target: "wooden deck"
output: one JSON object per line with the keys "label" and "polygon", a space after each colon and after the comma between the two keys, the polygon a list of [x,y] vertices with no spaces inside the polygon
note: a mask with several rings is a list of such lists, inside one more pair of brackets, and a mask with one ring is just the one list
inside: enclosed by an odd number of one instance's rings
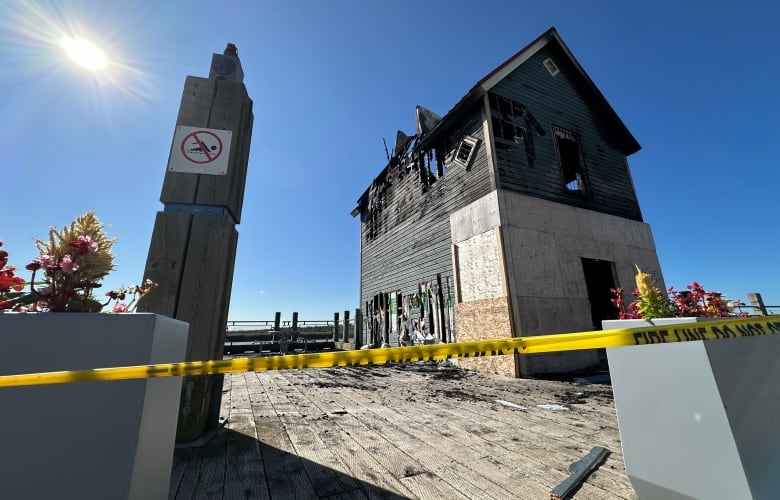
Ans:
{"label": "wooden deck", "polygon": [[[430,499],[549,499],[551,489],[569,476],[568,466],[588,453],[593,446],[603,446],[612,453],[575,493],[573,498],[592,499],[637,498],[625,473],[610,385],[580,385],[555,381],[508,379],[425,363],[403,365],[296,370],[226,375],[222,409],[229,422],[204,448],[176,449],[171,478],[171,499],[317,499],[413,498]],[[536,406],[548,404],[559,405],[569,409],[553,409]]]}

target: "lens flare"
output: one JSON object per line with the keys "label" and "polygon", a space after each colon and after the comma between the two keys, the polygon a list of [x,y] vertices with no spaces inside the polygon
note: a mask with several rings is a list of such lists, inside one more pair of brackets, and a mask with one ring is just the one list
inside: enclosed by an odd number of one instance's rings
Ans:
{"label": "lens flare", "polygon": [[107,64],[107,60],[105,55],[101,49],[91,42],[87,40],[79,38],[75,38],[65,35],[61,39],[59,44],[65,51],[72,60],[81,66],[91,71],[95,71],[104,68]]}
{"label": "lens flare", "polygon": [[[88,9],[80,2],[55,2],[57,6],[35,0],[15,0],[0,14],[0,60],[5,68],[14,68],[14,71],[0,71],[0,86],[19,84],[20,92],[32,95],[51,95],[51,89],[66,86],[79,86],[82,91],[87,85],[89,92],[80,92],[77,98],[90,100],[102,106],[117,104],[128,98],[138,101],[150,102],[160,98],[157,75],[148,72],[150,59],[129,57],[127,47],[138,44],[143,35],[125,25],[133,19],[103,23],[102,1]],[[16,120],[0,121],[0,140],[4,137],[5,127],[19,126]],[[35,97],[31,102],[43,104],[41,98]],[[144,52],[137,49],[130,54]],[[116,100],[121,95],[122,101]]]}

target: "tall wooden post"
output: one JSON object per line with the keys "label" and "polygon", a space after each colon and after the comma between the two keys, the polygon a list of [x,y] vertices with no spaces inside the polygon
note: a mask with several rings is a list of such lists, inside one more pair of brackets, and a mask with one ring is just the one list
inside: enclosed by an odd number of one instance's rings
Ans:
{"label": "tall wooden post", "polygon": [[[252,103],[242,82],[243,74],[234,47],[230,44],[224,55],[214,54],[210,79],[186,76],[172,147],[160,197],[165,209],[157,213],[144,276],[159,283],[158,289],[144,297],[138,306],[138,311],[153,312],[188,322],[190,327],[186,361],[202,361],[222,358],[238,235],[235,225],[240,224],[253,120]],[[218,428],[222,381],[220,377],[194,376],[183,379],[177,437],[178,442],[195,441],[207,432]],[[221,71],[214,72],[214,64],[221,64]]]}
{"label": "tall wooden post", "polygon": [[344,319],[343,338],[343,342],[346,343],[349,341],[349,327],[350,311],[345,309],[344,314]]}
{"label": "tall wooden post", "polygon": [[339,313],[335,311],[334,316],[334,322],[333,337],[333,341],[335,342],[339,342]]}
{"label": "tall wooden post", "polygon": [[383,340],[383,347],[390,347],[390,302],[389,293],[383,293],[382,296],[384,311]]}
{"label": "tall wooden post", "polygon": [[359,308],[355,308],[355,340],[354,344],[356,349],[360,349],[363,344],[363,317],[362,312]]}
{"label": "tall wooden post", "polygon": [[401,290],[397,290],[396,294],[396,298],[395,317],[396,318],[394,327],[397,333],[397,336],[399,340],[399,347],[400,345],[400,339],[402,338],[403,334],[401,325],[403,320],[403,310],[402,306],[403,302],[403,295]]}
{"label": "tall wooden post", "polygon": [[438,305],[436,314],[439,314],[440,338],[442,343],[447,343],[447,331],[448,329],[446,324],[445,307],[446,307],[444,299],[442,281],[440,273],[437,273],[437,301]]}
{"label": "tall wooden post", "polygon": [[367,326],[368,330],[367,335],[367,342],[371,347],[375,347],[375,330],[373,309],[373,305],[372,301],[367,301],[366,304]]}

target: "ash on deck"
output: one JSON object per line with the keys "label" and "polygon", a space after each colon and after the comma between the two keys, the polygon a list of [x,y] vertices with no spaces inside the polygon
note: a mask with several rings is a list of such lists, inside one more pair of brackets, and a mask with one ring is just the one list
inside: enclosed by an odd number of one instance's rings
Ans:
{"label": "ash on deck", "polygon": [[171,479],[171,499],[209,498],[336,499],[392,498],[549,499],[550,490],[569,476],[568,466],[588,453],[593,446],[603,446],[612,452],[605,461],[586,481],[572,498],[595,499],[637,498],[625,473],[610,385],[581,385],[556,381],[502,378],[429,363],[399,365],[278,371],[226,375],[221,413],[229,422],[204,448],[176,449]]}

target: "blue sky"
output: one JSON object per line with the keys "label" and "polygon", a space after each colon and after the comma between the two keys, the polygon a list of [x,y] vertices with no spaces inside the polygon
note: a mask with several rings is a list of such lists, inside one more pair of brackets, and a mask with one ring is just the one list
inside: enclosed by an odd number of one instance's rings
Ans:
{"label": "blue sky", "polygon": [[[681,289],[693,281],[744,301],[748,292],[761,292],[767,304],[780,304],[780,265],[777,258],[778,117],[780,102],[777,91],[780,6],[771,2],[635,2],[603,1],[493,2],[380,0],[169,2],[138,0],[129,2],[0,0],[0,117],[0,196],[4,214],[0,222],[0,238],[20,269],[35,255],[32,237],[44,237],[50,226],[62,226],[92,208],[116,238],[117,270],[104,282],[104,290],[141,281],[163,179],[185,76],[207,77],[212,52],[221,52],[228,41],[237,44],[249,95],[254,101],[254,127],[230,311],[230,319],[272,319],[274,311],[299,311],[302,319],[331,319],[332,313],[359,306],[359,221],[349,215],[356,201],[385,163],[383,137],[392,145],[397,128],[413,133],[415,104],[444,115],[480,78],[553,25],[643,148],[628,159],[645,221],[651,225],[666,283]],[[69,62],[57,44],[63,34],[88,38],[103,47],[111,63],[105,72],[93,74]]]}

